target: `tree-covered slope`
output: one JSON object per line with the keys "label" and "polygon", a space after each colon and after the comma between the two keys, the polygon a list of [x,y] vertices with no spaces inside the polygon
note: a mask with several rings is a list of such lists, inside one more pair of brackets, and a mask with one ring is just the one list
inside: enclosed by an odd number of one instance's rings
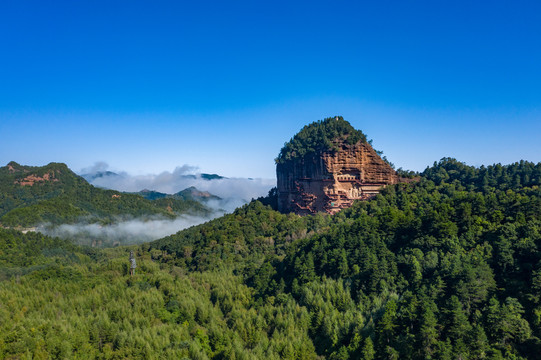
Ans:
{"label": "tree-covered slope", "polygon": [[282,214],[262,204],[257,200],[237,209],[232,213],[197,226],[192,227],[148,244],[149,248],[162,250],[167,258],[171,258],[175,264],[182,266],[190,270],[208,270],[220,268],[231,269],[242,269],[255,263],[260,264],[266,256],[284,255],[287,247],[295,240],[309,236],[325,228],[329,223],[330,217],[322,214],[309,217],[302,217],[292,214]]}
{"label": "tree-covered slope", "polygon": [[[312,229],[312,235],[302,236],[285,246],[279,233],[282,215],[255,203],[227,217],[188,230],[151,244],[170,255],[160,255],[161,261],[171,261],[186,268],[204,270],[222,266],[226,262],[246,265],[234,268],[256,292],[256,305],[291,297],[310,312],[310,322],[306,328],[319,355],[334,359],[371,358],[445,359],[456,357],[465,359],[500,358],[533,358],[541,352],[541,304],[539,294],[541,290],[541,189],[540,164],[521,162],[507,166],[497,165],[479,168],[470,167],[451,159],[444,159],[425,171],[419,182],[389,187],[373,201],[360,202],[332,217],[320,217],[322,226],[310,226],[311,217],[302,218],[291,216],[285,229],[297,228],[303,234]],[[267,248],[252,240],[260,237],[279,246]]]}
{"label": "tree-covered slope", "polygon": [[451,159],[445,159],[424,171],[418,183],[391,185],[373,200],[359,203],[335,215],[298,216],[281,214],[255,201],[228,215],[136,248],[138,264],[134,278],[128,276],[128,248],[89,251],[52,238],[33,238],[15,231],[0,230],[0,262],[4,269],[0,289],[0,357],[126,358],[279,359],[538,359],[541,352],[541,164],[522,162],[506,166],[470,167]]}
{"label": "tree-covered slope", "polygon": [[[300,241],[291,246],[285,259],[260,270],[253,280],[255,284],[285,283],[285,289],[310,310],[313,321],[310,330],[318,353],[345,358],[360,358],[368,341],[380,358],[437,359],[454,358],[472,359],[491,358],[533,358],[541,352],[540,302],[541,280],[541,192],[538,179],[523,187],[517,187],[511,182],[500,181],[499,169],[522,178],[540,166],[532,164],[488,167],[488,182],[495,184],[476,191],[476,179],[486,171],[468,168],[478,174],[448,183],[443,178],[461,177],[460,172],[452,174],[461,164],[445,161],[426,171],[419,183],[389,187],[373,201],[360,203],[334,217],[344,219],[343,223],[332,225],[329,231]],[[277,291],[272,285],[258,289],[261,296],[277,296]],[[438,185],[428,178],[439,173]],[[336,290],[324,290],[333,285]]]}
{"label": "tree-covered slope", "polygon": [[4,226],[30,226],[42,223],[50,223],[54,224],[75,222],[84,218],[87,222],[102,221],[108,222],[119,216],[130,216],[157,215],[172,218],[178,213],[186,212],[204,215],[209,213],[209,209],[198,202],[190,200],[174,199],[164,200],[154,202],[133,194],[122,193],[117,191],[99,189],[89,184],[82,178],[73,173],[65,164],[52,163],[42,167],[23,166],[11,161],[7,166],[0,168],[0,223]]}
{"label": "tree-covered slope", "polygon": [[313,345],[304,328],[309,319],[306,309],[299,307],[292,298],[278,304],[268,304],[254,308],[253,290],[242,282],[242,278],[226,272],[187,272],[182,268],[160,264],[152,259],[154,252],[136,251],[137,267],[135,276],[130,277],[128,271],[128,256],[130,248],[122,248],[101,250],[77,247],[68,242],[38,234],[25,234],[12,230],[0,229],[0,346],[0,359],[36,358],[115,359],[275,359],[288,358],[317,359]]}

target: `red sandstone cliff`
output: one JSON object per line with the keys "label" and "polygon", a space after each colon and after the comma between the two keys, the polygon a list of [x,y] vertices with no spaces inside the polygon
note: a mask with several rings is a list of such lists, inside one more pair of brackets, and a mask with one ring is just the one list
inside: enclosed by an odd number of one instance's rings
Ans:
{"label": "red sandstone cliff", "polygon": [[337,149],[309,153],[304,156],[277,164],[278,209],[283,212],[294,212],[301,215],[319,212],[325,212],[333,214],[344,208],[351,206],[354,200],[361,199],[367,199],[374,196],[386,185],[398,183],[399,177],[389,164],[382,160],[370,145],[361,141],[351,145],[339,140],[334,142]]}

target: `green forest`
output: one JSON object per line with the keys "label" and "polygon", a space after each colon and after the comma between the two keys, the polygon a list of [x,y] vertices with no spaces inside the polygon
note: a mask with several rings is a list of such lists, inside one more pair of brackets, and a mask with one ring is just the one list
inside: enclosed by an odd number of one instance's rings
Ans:
{"label": "green forest", "polygon": [[[70,241],[0,228],[0,358],[12,359],[85,358],[120,359],[126,358],[239,359],[539,359],[541,347],[541,163],[520,162],[503,166],[472,167],[446,157],[425,170],[416,182],[386,187],[374,200],[359,202],[333,216],[320,214],[305,217],[279,213],[271,208],[273,192],[265,199],[256,200],[223,217],[141,246],[99,249],[77,246]],[[129,275],[128,251],[134,250],[138,262],[134,277]]]}

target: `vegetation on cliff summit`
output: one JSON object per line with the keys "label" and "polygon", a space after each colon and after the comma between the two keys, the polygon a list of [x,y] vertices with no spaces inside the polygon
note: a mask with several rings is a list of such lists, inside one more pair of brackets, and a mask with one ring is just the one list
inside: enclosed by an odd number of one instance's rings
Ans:
{"label": "vegetation on cliff summit", "polygon": [[342,116],[326,118],[312,123],[305,126],[288,142],[284,145],[275,161],[280,164],[290,160],[303,157],[310,153],[318,151],[338,150],[336,146],[337,141],[344,141],[349,144],[354,144],[360,141],[367,142],[366,136],[360,130],[356,130],[348,121],[344,120]]}

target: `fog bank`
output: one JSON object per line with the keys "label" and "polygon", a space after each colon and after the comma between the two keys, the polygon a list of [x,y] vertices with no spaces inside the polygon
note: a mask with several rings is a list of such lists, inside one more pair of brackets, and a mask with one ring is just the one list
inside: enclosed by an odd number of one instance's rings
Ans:
{"label": "fog bank", "polygon": [[127,192],[137,192],[145,189],[152,190],[169,194],[173,194],[192,186],[203,191],[207,191],[224,199],[236,199],[238,203],[245,203],[254,198],[262,196],[266,196],[268,192],[276,183],[276,179],[250,178],[220,178],[210,179],[202,177],[197,167],[186,165],[180,166],[176,168],[171,172],[165,171],[159,174],[135,175],[131,175],[125,172],[121,172],[113,173],[108,171],[109,165],[104,162],[99,162],[90,167],[81,170],[80,174],[98,174],[100,175],[92,178],[87,178],[92,185],[104,188]]}
{"label": "fog bank", "polygon": [[155,240],[175,233],[183,229],[206,222],[211,218],[198,217],[185,215],[180,215],[177,219],[149,218],[139,218],[121,221],[108,225],[102,225],[95,223],[65,224],[58,226],[53,226],[45,224],[38,227],[37,231],[49,235],[71,240],[75,243],[81,245],[87,245],[95,247],[110,247],[114,246],[138,244]]}

